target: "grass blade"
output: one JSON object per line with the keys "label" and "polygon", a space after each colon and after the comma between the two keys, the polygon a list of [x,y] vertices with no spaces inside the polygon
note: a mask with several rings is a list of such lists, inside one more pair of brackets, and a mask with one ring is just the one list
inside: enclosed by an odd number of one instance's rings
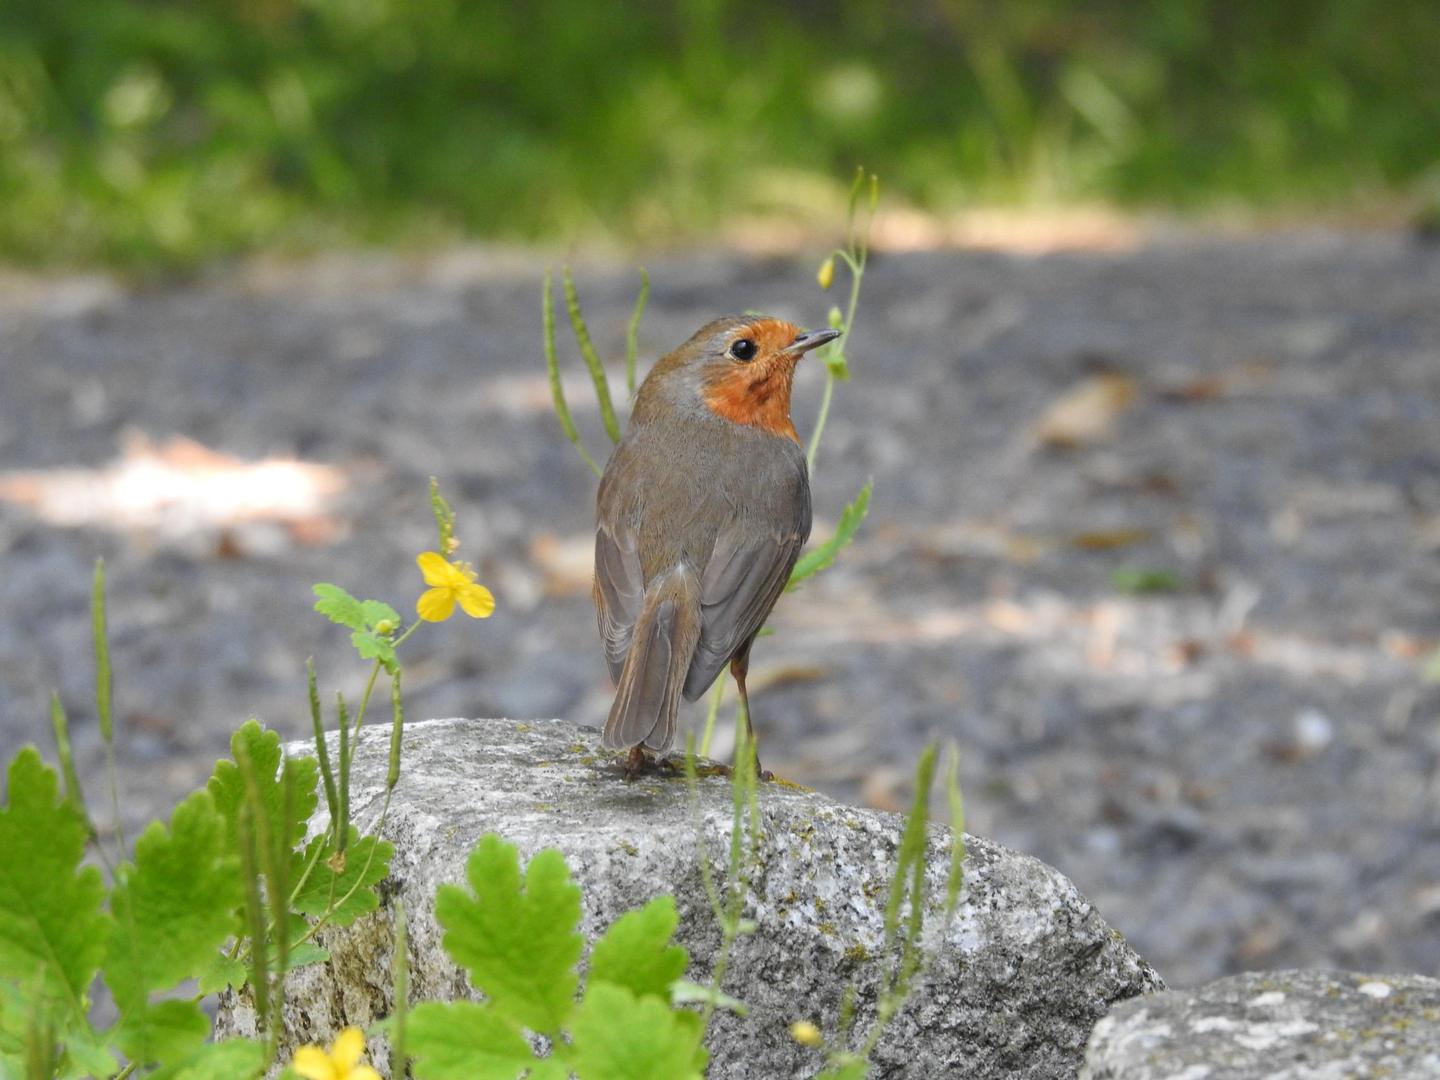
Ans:
{"label": "grass blade", "polygon": [[312,730],[321,771],[328,813],[333,823],[335,819],[339,801],[335,778],[325,738],[322,713],[318,692],[317,679],[312,657],[306,661],[308,698],[312,723]]}
{"label": "grass blade", "polygon": [[633,395],[636,388],[636,366],[638,355],[638,332],[641,321],[650,293],[650,280],[647,269],[640,266],[641,284],[627,329],[626,346],[626,384],[628,394]]}
{"label": "grass blade", "polygon": [[104,559],[96,559],[92,582],[92,622],[93,644],[96,673],[96,705],[101,737],[108,746],[113,740],[112,695],[112,674],[108,644],[105,597],[105,582]]}
{"label": "grass blade", "polygon": [[575,338],[594,384],[602,422],[612,442],[619,443],[621,436],[620,428],[613,407],[607,376],[600,358],[592,340],[581,310],[575,285],[570,271],[567,267],[563,272],[563,284],[565,292],[567,311]]}
{"label": "grass blade", "polygon": [[404,722],[404,712],[401,691],[401,674],[398,669],[392,678],[391,696],[392,712],[392,725],[386,786],[387,795],[397,784],[400,772],[402,741]]}
{"label": "grass blade", "polygon": [[406,1020],[408,1012],[408,936],[405,907],[402,899],[397,897],[394,903],[394,947],[392,955],[393,990],[393,1020],[389,1031],[390,1051],[390,1074],[393,1079],[405,1077],[408,1058],[406,1047]]}
{"label": "grass blade", "polygon": [[587,465],[598,478],[601,474],[601,469],[586,449],[574,423],[566,400],[559,370],[555,339],[555,326],[551,275],[547,272],[543,280],[542,293],[542,321],[544,349],[554,411],[565,435],[575,446]]}
{"label": "grass blade", "polygon": [[50,714],[58,758],[60,763],[67,798],[71,800],[79,810],[89,826],[92,836],[95,831],[86,807],[74,763],[72,750],[68,731],[68,720],[61,701],[57,692],[52,691],[50,702]]}

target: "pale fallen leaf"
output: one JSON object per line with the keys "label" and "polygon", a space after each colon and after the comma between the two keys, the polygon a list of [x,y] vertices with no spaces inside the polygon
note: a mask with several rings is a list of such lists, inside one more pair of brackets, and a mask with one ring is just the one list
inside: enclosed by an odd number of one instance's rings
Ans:
{"label": "pale fallen leaf", "polygon": [[1031,431],[1041,445],[1059,448],[1075,448],[1104,439],[1110,435],[1117,419],[1134,405],[1138,396],[1138,383],[1133,378],[1119,373],[1108,372],[1092,376],[1082,381],[1051,404],[1041,416]]}

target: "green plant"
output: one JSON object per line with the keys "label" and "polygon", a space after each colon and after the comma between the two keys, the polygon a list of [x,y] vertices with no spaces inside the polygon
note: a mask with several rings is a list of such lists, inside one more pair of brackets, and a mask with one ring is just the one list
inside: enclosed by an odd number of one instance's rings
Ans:
{"label": "green plant", "polygon": [[[550,848],[535,854],[522,874],[517,849],[493,834],[482,837],[467,863],[467,887],[442,885],[436,897],[436,918],[445,929],[444,948],[468,973],[471,983],[486,994],[487,1002],[428,1002],[413,1007],[406,1018],[406,1046],[419,1080],[466,1080],[478,1076],[513,1077],[528,1069],[531,1078],[562,1078],[572,1073],[584,1080],[678,1080],[702,1075],[707,1055],[699,1043],[700,1017],[671,1003],[671,989],[688,962],[686,950],[670,943],[678,919],[672,897],[662,896],[616,920],[592,946],[584,994],[576,1001],[579,979],[576,968],[585,946],[578,929],[581,896],[560,853]],[[536,1055],[525,1033],[546,1036],[550,1054]]]}
{"label": "green plant", "polygon": [[[0,812],[0,1001],[0,1077],[150,1076],[194,1080],[254,1076],[275,1059],[286,972],[328,957],[315,938],[324,928],[346,926],[379,905],[375,887],[387,875],[392,846],[378,837],[399,772],[403,709],[397,647],[447,602],[472,609],[484,594],[467,568],[429,552],[446,567],[418,605],[422,618],[402,632],[395,610],[375,600],[357,600],[334,585],[317,586],[317,610],[350,629],[359,656],[373,660],[372,674],[353,721],[337,697],[339,750],[331,761],[313,665],[306,665],[317,756],[286,756],[277,733],[250,719],[232,735],[231,758],[218,762],[206,786],[179,803],[168,823],[151,822],[129,851],[119,827],[121,801],[115,772],[104,566],[97,562],[92,592],[97,704],[117,827],[113,853],[88,815],[71,754],[67,718],[57,696],[51,698],[51,718],[60,768],[58,774],[29,746],[9,763],[4,807]],[[381,670],[391,678],[391,737],[385,803],[377,820],[364,832],[351,821],[348,793],[356,743],[371,692]],[[203,999],[226,989],[250,994],[266,1040],[213,1041]],[[431,495],[442,551],[454,551],[453,516],[432,481]],[[104,981],[119,1015],[114,1023],[97,1027],[92,1006],[97,978]],[[326,829],[311,829],[322,791],[329,820]],[[87,846],[109,871],[84,865]]]}

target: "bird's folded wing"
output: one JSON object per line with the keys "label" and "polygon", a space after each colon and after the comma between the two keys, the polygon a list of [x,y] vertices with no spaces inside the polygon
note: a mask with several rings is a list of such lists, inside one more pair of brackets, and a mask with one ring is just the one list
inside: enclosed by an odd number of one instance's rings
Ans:
{"label": "bird's folded wing", "polygon": [[705,692],[734,653],[760,629],[787,583],[808,534],[809,505],[782,529],[762,529],[753,522],[736,521],[719,534],[702,580],[701,633],[685,683],[684,695],[692,701]]}
{"label": "bird's folded wing", "polygon": [[602,523],[596,530],[594,599],[596,603],[599,627],[607,662],[613,678],[619,680],[643,598],[645,585],[634,531],[623,525],[611,529]]}

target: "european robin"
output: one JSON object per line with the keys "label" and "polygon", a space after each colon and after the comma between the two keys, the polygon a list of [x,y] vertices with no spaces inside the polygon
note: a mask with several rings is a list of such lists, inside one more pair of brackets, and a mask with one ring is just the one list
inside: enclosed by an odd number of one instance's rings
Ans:
{"label": "european robin", "polygon": [[627,433],[609,459],[598,490],[594,593],[605,654],[618,689],[602,735],[605,747],[630,750],[625,772],[632,777],[647,763],[646,751],[661,753],[672,746],[680,697],[693,701],[706,692],[728,662],[749,722],[746,674],[751,646],[782,592],[811,529],[811,503],[806,459],[789,413],[795,366],[805,353],[838,337],[836,329],[807,332],[776,317],[728,316],[713,321],[655,364],[636,394]]}

